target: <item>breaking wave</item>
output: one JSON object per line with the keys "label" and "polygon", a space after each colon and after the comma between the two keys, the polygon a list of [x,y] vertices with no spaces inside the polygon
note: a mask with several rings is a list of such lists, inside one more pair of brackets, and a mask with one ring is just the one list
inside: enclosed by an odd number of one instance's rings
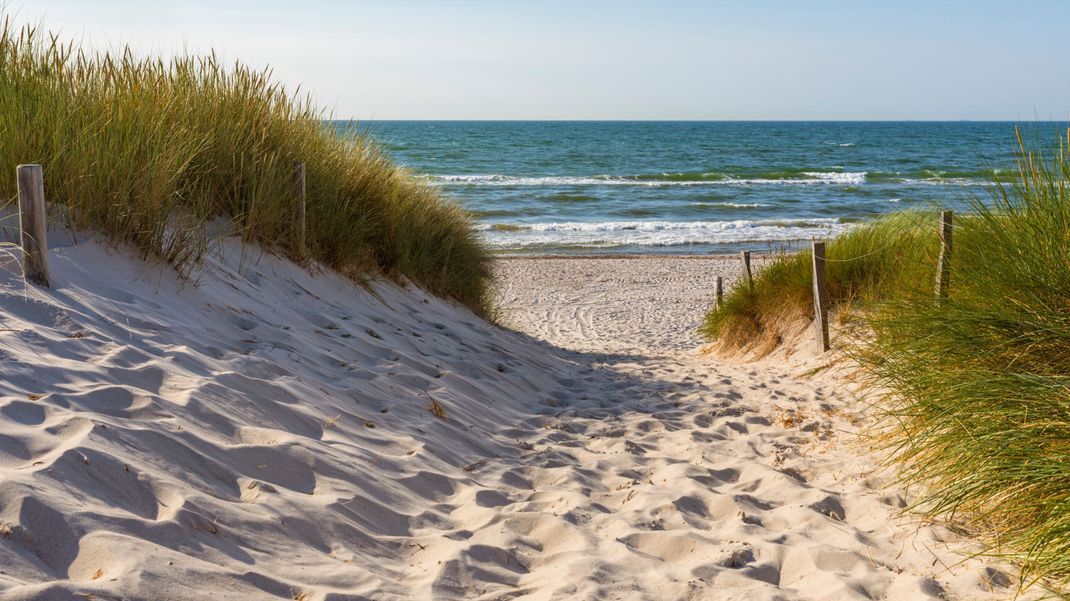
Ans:
{"label": "breaking wave", "polygon": [[745,176],[717,173],[669,173],[653,175],[616,176],[610,175],[582,176],[517,176],[493,174],[485,175],[439,175],[427,176],[432,183],[449,185],[498,186],[645,186],[649,187],[719,185],[808,185],[821,184],[860,185],[866,182],[867,172],[801,171],[786,171]]}
{"label": "breaking wave", "polygon": [[756,242],[794,241],[833,236],[847,229],[850,225],[835,217],[797,220],[751,220],[678,222],[653,221],[572,222],[515,224],[509,223],[481,224],[477,226],[490,246],[500,249],[512,249],[538,247],[575,246],[608,248],[622,246],[672,246]]}

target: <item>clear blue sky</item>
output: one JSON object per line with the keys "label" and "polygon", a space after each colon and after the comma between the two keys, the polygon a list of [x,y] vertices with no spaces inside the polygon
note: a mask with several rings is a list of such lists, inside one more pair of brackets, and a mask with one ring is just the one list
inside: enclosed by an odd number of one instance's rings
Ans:
{"label": "clear blue sky", "polygon": [[217,51],[225,57],[272,68],[287,85],[300,84],[340,118],[411,119],[1067,119],[1070,110],[1070,0],[728,1],[571,1],[267,0],[184,0],[173,2],[134,0],[7,0],[7,12],[97,47],[129,44],[141,52]]}

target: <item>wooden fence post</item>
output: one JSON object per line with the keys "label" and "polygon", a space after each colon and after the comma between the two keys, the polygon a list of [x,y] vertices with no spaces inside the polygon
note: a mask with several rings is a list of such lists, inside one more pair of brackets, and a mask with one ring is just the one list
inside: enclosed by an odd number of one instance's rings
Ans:
{"label": "wooden fence post", "polygon": [[294,205],[294,220],[296,248],[300,257],[305,257],[307,253],[306,214],[306,167],[304,161],[295,161],[293,165]]}
{"label": "wooden fence post", "polygon": [[753,291],[753,280],[751,268],[750,251],[741,251],[741,260],[743,264],[744,276],[749,289]]}
{"label": "wooden fence post", "polygon": [[723,301],[723,276],[716,276],[716,301],[715,308],[721,308]]}
{"label": "wooden fence post", "polygon": [[825,268],[825,242],[813,241],[812,245],[813,265],[813,292],[815,308],[815,323],[817,330],[817,338],[822,352],[827,352],[830,348],[828,321],[828,299]]}
{"label": "wooden fence post", "polygon": [[940,231],[941,247],[938,259],[935,291],[938,298],[947,298],[949,293],[950,265],[952,250],[952,221],[953,215],[952,211],[941,211],[940,216]]}
{"label": "wooden fence post", "polygon": [[49,273],[47,257],[47,222],[42,167],[37,164],[17,165],[17,180],[20,217],[23,276],[30,282],[45,287],[49,287]]}

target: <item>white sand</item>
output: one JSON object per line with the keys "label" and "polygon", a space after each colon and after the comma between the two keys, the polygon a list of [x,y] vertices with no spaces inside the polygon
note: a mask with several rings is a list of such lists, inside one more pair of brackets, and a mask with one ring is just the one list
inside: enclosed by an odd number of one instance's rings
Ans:
{"label": "white sand", "polygon": [[702,317],[714,299],[716,276],[724,276],[726,290],[736,281],[741,271],[739,258],[659,257],[603,257],[599,258],[514,258],[500,261],[498,294],[503,312],[503,321],[544,340],[575,350],[610,353],[670,354],[682,351],[693,351],[703,343],[698,333]]}
{"label": "white sand", "polygon": [[28,289],[0,267],[0,599],[503,599],[984,599],[1010,596],[1005,573],[956,553],[969,548],[945,531],[897,515],[907,496],[875,475],[874,460],[850,443],[855,403],[830,382],[805,380],[776,365],[733,366],[696,355],[694,331],[718,270],[732,271],[733,264],[710,260],[566,261],[509,260],[502,263],[504,320],[547,341],[488,325],[466,311],[415,291],[375,282],[368,291],[327,273],[312,275],[283,260],[229,243],[193,284],[89,240],[52,251],[53,290]]}

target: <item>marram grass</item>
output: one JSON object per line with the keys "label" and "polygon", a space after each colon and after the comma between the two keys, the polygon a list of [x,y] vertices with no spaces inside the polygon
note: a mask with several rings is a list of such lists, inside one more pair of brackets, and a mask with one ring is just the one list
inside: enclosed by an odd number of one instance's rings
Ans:
{"label": "marram grass", "polygon": [[[826,249],[826,275],[830,303],[841,308],[878,299],[912,279],[920,278],[933,269],[938,251],[938,243],[921,223],[935,222],[935,215],[904,212],[891,215],[870,224],[859,226],[828,242]],[[740,284],[726,294],[722,306],[708,313],[703,329],[704,334],[729,349],[744,349],[761,353],[774,349],[789,333],[793,326],[814,316],[813,300],[812,253],[807,250],[798,253],[778,255],[755,276],[753,290]]]}
{"label": "marram grass", "polygon": [[[918,508],[962,525],[987,543],[989,552],[1018,562],[1026,580],[1041,579],[1065,596],[1070,586],[1070,157],[1062,144],[1049,158],[1022,148],[1019,173],[997,183],[988,201],[975,200],[967,214],[956,214],[949,298],[939,302],[934,294],[938,229],[936,214],[900,214],[853,230],[829,243],[828,281],[833,302],[854,306],[870,333],[853,350],[876,386],[891,392],[880,402],[886,418],[886,439],[907,480],[924,484],[927,491]],[[722,309],[710,313],[705,332],[713,337],[764,336],[787,314],[796,319],[812,319],[809,253],[780,258],[756,277],[755,292],[733,291]]]}
{"label": "marram grass", "polygon": [[308,256],[344,273],[378,272],[404,276],[435,293],[454,298],[480,311],[486,310],[490,259],[465,212],[383,156],[378,147],[356,130],[339,137],[310,99],[288,92],[264,72],[240,64],[224,65],[213,55],[170,59],[140,58],[129,52],[89,53],[32,27],[16,28],[5,17],[0,34],[0,181],[5,205],[14,201],[16,163],[41,163],[50,209],[73,227],[93,229],[171,263],[182,272],[189,269],[206,249],[205,222],[218,216],[232,219],[240,237],[301,259],[294,226],[292,164],[298,160],[306,162]]}

